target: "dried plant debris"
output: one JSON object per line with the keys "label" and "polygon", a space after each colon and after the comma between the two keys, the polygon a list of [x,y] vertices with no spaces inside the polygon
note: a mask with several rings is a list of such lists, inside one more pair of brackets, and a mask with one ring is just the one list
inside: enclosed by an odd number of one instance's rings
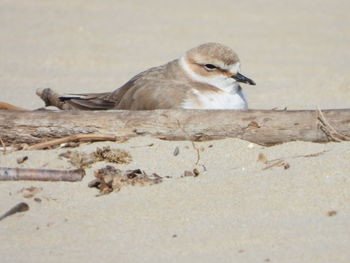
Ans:
{"label": "dried plant debris", "polygon": [[93,154],[94,158],[99,161],[107,161],[113,163],[129,163],[133,160],[132,159],[131,155],[127,152],[123,150],[119,149],[111,149],[108,145],[107,147],[99,148],[97,148],[95,152]]}
{"label": "dried plant debris", "polygon": [[28,160],[28,156],[24,156],[17,158],[17,160],[16,160],[18,164],[22,164],[23,163],[27,160]]}
{"label": "dried plant debris", "polygon": [[300,157],[308,158],[312,157],[316,157],[324,154],[328,151],[321,151],[323,152],[312,153],[314,154],[301,155]]}
{"label": "dried plant debris", "polygon": [[89,168],[92,164],[100,161],[104,161],[112,163],[125,164],[132,162],[132,156],[127,151],[119,149],[111,149],[109,146],[101,148],[97,148],[96,151],[89,154],[81,152],[75,151],[68,151],[59,155],[62,157],[69,159],[69,161],[73,166],[81,168]]}
{"label": "dried plant debris", "polygon": [[290,165],[284,160],[282,159],[290,158],[288,159],[306,158],[317,157],[324,154],[329,151],[324,151],[315,153],[303,155],[297,155],[284,158],[280,158],[272,160],[268,160],[264,154],[263,153],[259,153],[257,161],[263,163],[263,164],[267,164],[269,165],[262,169],[265,170],[273,168],[283,166],[285,170],[286,169],[290,168]]}
{"label": "dried plant debris", "polygon": [[34,197],[37,194],[43,190],[43,188],[41,187],[36,187],[32,186],[27,188],[23,188],[17,192],[22,194],[24,198],[30,198]]}
{"label": "dried plant debris", "polygon": [[266,170],[271,169],[278,167],[283,167],[284,169],[288,169],[290,168],[290,164],[283,160],[278,160],[269,165],[263,168],[262,170]]}
{"label": "dried plant debris", "polygon": [[95,187],[99,189],[101,195],[107,194],[114,191],[120,191],[121,188],[128,185],[137,186],[146,186],[161,183],[163,179],[158,175],[154,173],[150,175],[147,174],[143,171],[139,169],[133,170],[129,170],[123,171],[112,166],[107,165],[106,167],[99,169],[95,171],[95,175],[96,179],[89,183],[89,187]]}
{"label": "dried plant debris", "polygon": [[183,176],[180,177],[190,177],[188,176],[196,177],[200,174],[199,170],[196,168],[195,168],[191,171],[187,171],[189,170],[184,171],[184,172]]}
{"label": "dried plant debris", "polygon": [[143,145],[130,146],[130,148],[139,148],[150,147],[154,146],[154,143],[149,143],[151,144]]}
{"label": "dried plant debris", "polygon": [[66,152],[61,154],[58,156],[63,157],[69,159],[69,162],[74,166],[82,169],[91,167],[91,166],[94,162],[93,157],[92,159],[91,154],[83,153],[76,151],[68,151]]}
{"label": "dried plant debris", "polygon": [[261,127],[256,121],[252,121],[248,124],[247,129],[249,130],[253,129],[257,129]]}
{"label": "dried plant debris", "polygon": [[260,162],[264,164],[267,164],[268,162],[267,158],[266,157],[263,153],[259,153],[258,158],[258,162]]}
{"label": "dried plant debris", "polygon": [[19,203],[13,207],[1,216],[0,217],[0,221],[9,216],[19,212],[24,212],[29,210],[29,207],[27,203],[22,202],[20,203]]}
{"label": "dried plant debris", "polygon": [[[282,167],[285,169],[289,169],[291,165],[281,158],[272,160],[268,160],[264,154],[263,153],[259,153],[257,161],[267,165],[267,166],[262,169],[262,170],[266,170],[278,167]],[[323,152],[319,152],[310,154],[302,155],[297,155],[288,157],[286,157],[290,159],[305,158],[317,157],[324,154],[329,151],[321,151]]]}
{"label": "dried plant debris", "polygon": [[186,170],[186,172],[185,170],[183,176],[185,177],[194,176],[194,174],[190,171]]}
{"label": "dried plant debris", "polygon": [[173,153],[174,156],[177,156],[179,153],[179,148],[177,145]]}
{"label": "dried plant debris", "polygon": [[42,201],[42,199],[40,198],[35,197],[33,200],[38,203],[41,203]]}
{"label": "dried plant debris", "polygon": [[266,156],[262,153],[259,153],[258,157],[257,162],[260,162],[266,165],[268,165],[261,169],[263,170],[267,170],[272,169],[278,167],[282,167],[285,169],[289,169],[291,165],[284,160],[280,159],[271,160],[269,161]]}
{"label": "dried plant debris", "polygon": [[334,216],[337,214],[337,211],[333,210],[329,211],[328,210],[327,214],[329,217]]}

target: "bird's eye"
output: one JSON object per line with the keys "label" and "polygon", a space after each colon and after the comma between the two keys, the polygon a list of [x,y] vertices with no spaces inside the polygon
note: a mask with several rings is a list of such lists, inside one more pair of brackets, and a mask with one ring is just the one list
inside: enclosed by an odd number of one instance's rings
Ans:
{"label": "bird's eye", "polygon": [[204,67],[208,70],[213,70],[217,68],[215,65],[211,64],[205,64]]}

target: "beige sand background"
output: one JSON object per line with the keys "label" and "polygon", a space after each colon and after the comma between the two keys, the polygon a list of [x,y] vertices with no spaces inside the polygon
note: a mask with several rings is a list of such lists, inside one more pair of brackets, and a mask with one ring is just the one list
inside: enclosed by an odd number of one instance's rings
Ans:
{"label": "beige sand background", "polygon": [[[268,148],[233,139],[196,143],[196,147],[202,148],[200,163],[196,166],[196,153],[190,142],[167,142],[145,137],[133,139],[121,144],[99,143],[81,146],[78,151],[90,152],[104,145],[129,150],[134,160],[128,165],[120,165],[121,169],[138,168],[164,176],[173,176],[159,185],[123,188],[120,192],[96,198],[97,191],[86,186],[93,177],[93,171],[107,163],[98,163],[88,169],[86,178],[80,183],[0,182],[0,214],[22,200],[29,204],[31,210],[7,218],[0,222],[0,262],[350,262],[350,144],[346,142],[322,144],[294,142]],[[274,0],[230,1],[158,1],[65,1],[1,0],[0,8],[0,100],[31,109],[44,106],[35,95],[35,89],[49,87],[61,92],[101,92],[115,89],[137,73],[152,66],[159,65],[182,55],[184,51],[200,43],[211,41],[221,42],[235,49],[242,60],[242,73],[257,81],[257,86],[244,86],[251,108],[269,109],[274,107],[294,109],[349,108],[350,88],[349,68],[350,64],[349,1],[278,1]],[[72,168],[72,164],[57,156],[66,149],[0,154],[0,167]],[[264,170],[265,165],[257,161],[260,152],[270,160],[281,158],[290,165],[289,170],[282,167]],[[43,187],[37,196],[42,202],[24,198],[18,191],[29,186]],[[198,167],[202,173],[197,177],[180,178],[182,172]],[[26,155],[30,158],[19,166],[16,159]],[[172,154],[178,145],[180,152],[177,157]],[[329,216],[329,211],[335,211],[335,215]]]}

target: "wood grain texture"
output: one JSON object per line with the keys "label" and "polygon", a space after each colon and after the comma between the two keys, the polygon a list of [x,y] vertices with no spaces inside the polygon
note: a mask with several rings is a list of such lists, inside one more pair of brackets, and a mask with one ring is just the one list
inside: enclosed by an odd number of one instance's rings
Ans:
{"label": "wood grain texture", "polygon": [[[194,140],[198,141],[233,137],[264,145],[271,145],[291,141],[327,142],[331,139],[321,126],[319,111],[285,111],[257,110],[241,111],[219,110],[155,110],[153,111],[19,111],[0,111],[0,136],[6,145],[11,145],[21,143],[31,144],[81,133],[104,133],[113,134],[120,138],[148,135],[170,140]],[[335,130],[345,136],[350,136],[350,109],[322,111],[324,117]]]}

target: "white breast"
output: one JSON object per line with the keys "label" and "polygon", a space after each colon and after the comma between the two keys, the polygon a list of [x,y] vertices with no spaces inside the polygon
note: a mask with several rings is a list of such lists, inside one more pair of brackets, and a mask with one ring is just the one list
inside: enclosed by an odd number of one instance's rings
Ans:
{"label": "white breast", "polygon": [[197,90],[193,89],[193,93],[194,97],[189,98],[182,103],[182,108],[187,109],[220,109],[243,110],[247,110],[247,102],[241,90],[235,93],[223,92],[208,92],[202,93]]}

